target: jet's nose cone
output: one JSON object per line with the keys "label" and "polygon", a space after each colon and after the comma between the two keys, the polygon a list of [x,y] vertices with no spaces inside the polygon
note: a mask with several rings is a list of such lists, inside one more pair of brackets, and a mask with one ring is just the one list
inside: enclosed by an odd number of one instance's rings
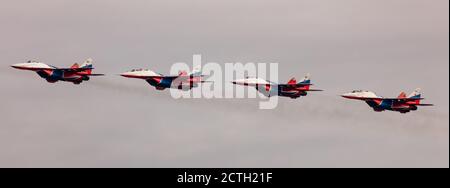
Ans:
{"label": "jet's nose cone", "polygon": [[132,77],[132,74],[129,72],[125,72],[118,75],[120,75],[120,76],[128,78]]}
{"label": "jet's nose cone", "polygon": [[348,98],[350,97],[345,94],[341,94],[343,95],[339,95],[344,98]]}
{"label": "jet's nose cone", "polygon": [[246,80],[233,80],[231,83],[238,85],[245,85],[246,84]]}
{"label": "jet's nose cone", "polygon": [[17,63],[19,64],[14,64],[10,66],[13,68],[14,68],[18,69],[23,68],[23,64],[21,63]]}
{"label": "jet's nose cone", "polygon": [[236,81],[232,81],[231,83],[237,85],[243,85],[244,83],[243,82],[239,80],[234,80]]}
{"label": "jet's nose cone", "polygon": [[341,97],[349,99],[354,99],[358,96],[355,95],[355,93],[345,93],[341,95]]}

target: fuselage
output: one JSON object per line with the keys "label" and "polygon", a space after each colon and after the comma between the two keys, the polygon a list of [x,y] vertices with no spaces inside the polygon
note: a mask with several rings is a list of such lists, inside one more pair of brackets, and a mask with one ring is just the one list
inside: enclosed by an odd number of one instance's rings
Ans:
{"label": "fuselage", "polygon": [[360,100],[364,101],[375,111],[379,112],[387,110],[391,111],[395,111],[403,113],[407,113],[408,112],[417,110],[417,102],[413,101],[405,101],[398,99],[387,99],[377,95],[374,92],[368,91],[355,90],[355,91],[341,95],[343,97],[349,99]]}
{"label": "fuselage", "polygon": [[134,69],[134,70],[127,72],[121,74],[121,76],[129,78],[133,78],[146,80],[149,84],[159,90],[163,90],[167,88],[171,88],[183,90],[189,90],[198,86],[202,81],[202,77],[200,76],[185,75],[173,76],[164,76],[160,74],[150,70],[146,69]]}
{"label": "fuselage", "polygon": [[267,97],[278,96],[294,98],[297,98],[302,96],[306,96],[309,89],[309,85],[307,86],[301,86],[291,87],[285,84],[278,84],[259,78],[247,78],[245,79],[235,80],[231,83],[238,85],[249,86],[255,87],[257,91]]}
{"label": "fuselage", "polygon": [[84,74],[79,72],[67,71],[64,69],[59,69],[53,66],[38,62],[31,62],[31,61],[27,63],[21,63],[12,65],[12,67],[18,69],[23,70],[27,70],[36,72],[40,77],[46,79],[48,82],[53,83],[58,81],[62,81],[71,82],[77,84],[82,83],[80,82],[89,80],[89,75]]}
{"label": "fuselage", "polygon": [[276,85],[278,84],[275,85],[256,85],[255,87],[257,91],[261,93],[265,96],[268,97],[277,96],[293,98],[298,98],[302,96],[306,96],[308,91],[302,88],[288,88],[281,85]]}

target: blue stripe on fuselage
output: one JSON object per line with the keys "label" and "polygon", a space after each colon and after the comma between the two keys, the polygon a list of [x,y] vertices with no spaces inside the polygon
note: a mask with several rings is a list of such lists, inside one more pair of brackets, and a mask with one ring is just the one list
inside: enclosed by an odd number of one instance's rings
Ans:
{"label": "blue stripe on fuselage", "polygon": [[384,109],[391,109],[394,101],[392,100],[388,100],[384,99],[379,106],[380,107]]}
{"label": "blue stripe on fuselage", "polygon": [[51,79],[54,79],[63,80],[63,73],[65,73],[61,70],[54,70],[50,76]]}
{"label": "blue stripe on fuselage", "polygon": [[388,99],[383,99],[380,104],[378,104],[374,101],[366,101],[366,102],[370,107],[375,108],[387,110],[391,110],[392,108],[393,102],[395,101]]}
{"label": "blue stripe on fuselage", "polygon": [[37,71],[37,74],[41,77],[46,79],[55,80],[63,80],[63,71],[61,70],[53,70],[51,74],[48,74],[44,71]]}
{"label": "blue stripe on fuselage", "polygon": [[152,79],[147,80],[148,83],[153,86],[156,87],[170,88],[174,79],[175,78],[162,78],[160,82],[158,82]]}
{"label": "blue stripe on fuselage", "polygon": [[161,82],[158,84],[160,88],[161,87],[170,88],[174,79],[172,78],[162,78]]}

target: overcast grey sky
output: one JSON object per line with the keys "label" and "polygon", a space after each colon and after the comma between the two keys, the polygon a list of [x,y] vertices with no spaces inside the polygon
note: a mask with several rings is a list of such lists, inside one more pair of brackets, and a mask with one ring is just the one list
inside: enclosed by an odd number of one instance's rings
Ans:
{"label": "overcast grey sky", "polygon": [[[449,0],[272,0],[236,0],[218,1],[196,0],[129,0],[43,0],[37,1],[15,0],[0,0],[0,84],[1,88],[0,167],[449,167]],[[143,81],[122,78],[113,75],[134,68],[150,68],[166,74],[174,62],[192,62],[192,54],[202,54],[204,62],[279,62],[280,80],[286,81],[292,76],[300,77],[310,71],[315,84],[326,91],[295,100],[280,98],[279,107],[274,110],[258,110],[258,101],[249,99],[219,100],[193,99],[175,100],[170,97],[169,91],[159,92]],[[68,83],[49,84],[32,72],[14,70],[8,65],[32,59],[62,67],[81,61],[89,57],[94,58],[95,71],[111,75],[94,79],[79,86]],[[427,102],[437,104],[405,115],[392,112],[375,113],[365,103],[345,100],[336,95],[355,89],[368,89],[384,96],[397,96],[400,91],[410,92],[420,86]]]}

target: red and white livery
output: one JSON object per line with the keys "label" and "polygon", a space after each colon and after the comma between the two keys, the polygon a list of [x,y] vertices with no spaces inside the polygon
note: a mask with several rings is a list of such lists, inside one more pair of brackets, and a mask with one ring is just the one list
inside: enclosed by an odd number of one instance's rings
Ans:
{"label": "red and white livery", "polygon": [[425,98],[421,98],[420,88],[418,88],[413,92],[407,96],[405,92],[401,92],[398,97],[394,98],[385,98],[377,95],[373,92],[369,91],[357,90],[352,91],[352,92],[341,95],[343,97],[349,99],[359,100],[364,101],[377,112],[386,111],[384,110],[396,111],[402,113],[406,113],[417,110],[419,106],[433,106],[433,104],[424,104],[420,102]]}
{"label": "red and white livery", "polygon": [[302,80],[298,82],[295,78],[293,78],[285,84],[280,84],[259,78],[248,78],[236,80],[232,81],[233,84],[247,86],[255,87],[259,92],[268,97],[276,96],[289,97],[293,99],[299,98],[299,97],[307,95],[309,91],[324,91],[319,89],[311,89],[312,84],[311,83],[310,76],[308,73]]}
{"label": "red and white livery", "polygon": [[39,76],[45,79],[50,83],[54,83],[58,81],[62,81],[71,82],[75,84],[79,84],[90,79],[90,76],[103,76],[103,74],[93,74],[92,71],[94,69],[92,63],[92,59],[88,58],[83,64],[79,65],[77,63],[73,64],[70,68],[58,68],[54,66],[48,65],[44,63],[35,61],[29,61],[26,63],[22,63],[11,65],[14,68],[22,70],[27,70],[36,72]]}

